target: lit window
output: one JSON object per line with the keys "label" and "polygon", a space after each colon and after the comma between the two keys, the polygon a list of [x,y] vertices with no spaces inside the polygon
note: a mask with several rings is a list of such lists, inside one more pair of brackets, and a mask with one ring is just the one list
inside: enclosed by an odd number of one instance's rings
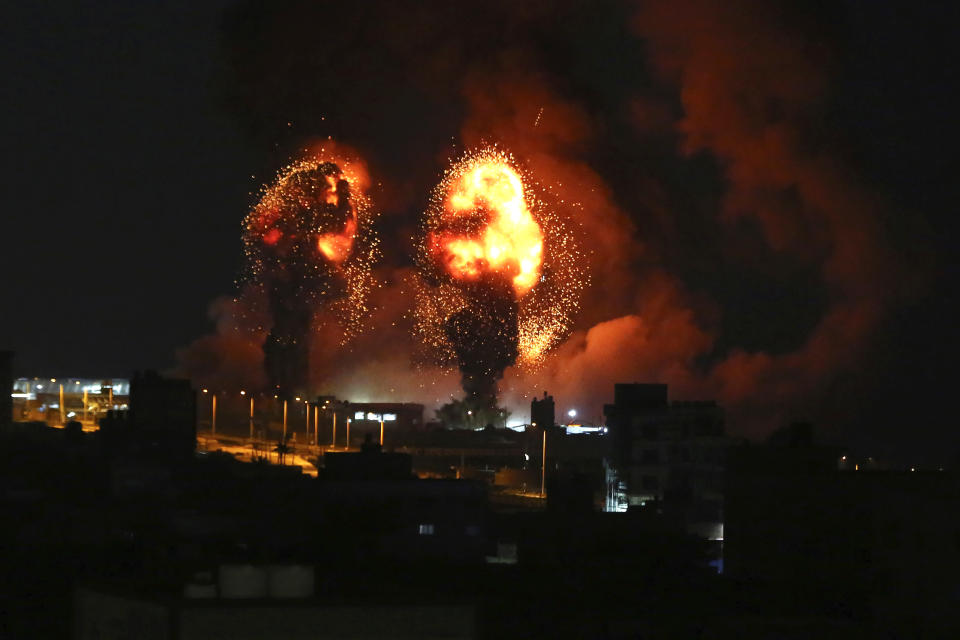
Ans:
{"label": "lit window", "polygon": [[359,420],[363,420],[364,418],[364,412],[362,411],[357,411],[356,413],[355,411],[354,419]]}
{"label": "lit window", "polygon": [[418,529],[418,535],[434,535],[434,524],[419,524]]}
{"label": "lit window", "polygon": [[383,420],[386,421],[395,421],[397,418],[396,414],[389,413],[385,413],[384,415],[383,413]]}
{"label": "lit window", "polygon": [[379,414],[375,414],[371,412],[366,413],[366,418],[367,420],[376,421],[380,421],[381,418]]}

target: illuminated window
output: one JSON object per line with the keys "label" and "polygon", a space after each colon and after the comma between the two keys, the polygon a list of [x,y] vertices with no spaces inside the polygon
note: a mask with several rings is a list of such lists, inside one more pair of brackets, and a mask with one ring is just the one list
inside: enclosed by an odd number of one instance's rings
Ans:
{"label": "illuminated window", "polygon": [[419,524],[418,529],[418,535],[434,535],[434,524]]}
{"label": "illuminated window", "polygon": [[375,414],[371,412],[366,413],[366,418],[367,420],[376,421],[380,421],[381,419],[380,414]]}
{"label": "illuminated window", "polygon": [[359,420],[363,420],[364,418],[364,412],[362,411],[357,411],[356,413],[355,411],[354,419]]}
{"label": "illuminated window", "polygon": [[396,414],[389,413],[385,413],[384,415],[383,413],[383,420],[386,421],[395,421],[397,418]]}

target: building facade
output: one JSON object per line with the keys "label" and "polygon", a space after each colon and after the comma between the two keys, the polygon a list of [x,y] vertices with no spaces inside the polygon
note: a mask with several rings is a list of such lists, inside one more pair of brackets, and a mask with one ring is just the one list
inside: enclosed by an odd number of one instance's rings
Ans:
{"label": "building facade", "polygon": [[625,495],[623,500],[628,507],[655,506],[682,519],[688,531],[713,540],[722,540],[724,469],[729,440],[725,435],[725,418],[723,409],[714,402],[668,402],[667,384],[615,384],[614,403],[605,406],[604,410],[612,443],[611,467],[614,472],[607,482],[614,482]]}

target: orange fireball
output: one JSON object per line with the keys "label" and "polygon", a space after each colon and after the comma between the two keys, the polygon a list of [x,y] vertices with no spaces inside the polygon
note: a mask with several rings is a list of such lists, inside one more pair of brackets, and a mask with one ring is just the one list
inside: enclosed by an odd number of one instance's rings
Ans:
{"label": "orange fireball", "polygon": [[438,228],[429,234],[429,248],[435,258],[454,279],[474,279],[488,272],[498,273],[510,278],[517,296],[522,297],[532,289],[539,280],[543,255],[543,234],[529,207],[523,181],[519,173],[498,153],[479,154],[448,181]]}

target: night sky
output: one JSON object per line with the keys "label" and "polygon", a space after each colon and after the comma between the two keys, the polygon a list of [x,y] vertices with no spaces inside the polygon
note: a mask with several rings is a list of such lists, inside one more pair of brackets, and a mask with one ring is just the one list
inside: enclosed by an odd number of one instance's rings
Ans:
{"label": "night sky", "polygon": [[[882,2],[794,3],[758,12],[754,3],[689,2],[666,11],[655,3],[446,3],[205,3],[102,3],[78,9],[73,3],[23,4],[6,10],[3,103],[4,175],[3,312],[0,316],[0,345],[16,350],[16,375],[124,376],[136,369],[176,367],[176,350],[215,330],[207,309],[218,296],[231,296],[241,263],[240,225],[258,190],[303,144],[330,136],[359,150],[378,184],[371,194],[380,210],[385,269],[404,269],[412,265],[411,237],[448,157],[481,139],[502,141],[537,168],[589,166],[588,183],[604,193],[602,205],[623,214],[616,236],[635,242],[608,277],[603,256],[594,257],[594,280],[609,284],[585,299],[581,332],[615,318],[659,314],[651,291],[664,291],[666,319],[677,309],[692,309],[710,342],[685,352],[684,368],[715,373],[671,379],[668,366],[637,368],[638,381],[659,372],[676,387],[744,405],[743,416],[757,415],[730,382],[737,352],[770,354],[780,389],[791,389],[792,417],[809,417],[865,449],[935,461],[955,461],[959,452],[950,402],[958,353],[953,312],[956,226],[952,143],[956,129],[954,39],[957,15],[943,3]],[[786,132],[798,158],[817,158],[817,163],[783,161],[781,169],[800,168],[783,183],[818,181],[800,175],[829,155],[828,182],[855,186],[814,188],[761,185],[774,213],[754,213],[760,179],[732,171],[756,122],[721,123],[751,113],[772,132]],[[870,287],[862,276],[822,276],[837,244],[861,237],[855,215],[848,230],[825,236],[816,226],[817,215],[790,213],[848,199],[859,203],[882,248],[853,255],[878,266]],[[836,308],[854,310],[858,347],[842,357],[817,356],[817,365],[789,364],[824,317]],[[726,85],[718,88],[694,73],[716,43],[731,54]],[[785,64],[783,75],[739,76],[743,62],[766,47]],[[544,106],[542,139],[516,128]],[[712,92],[727,92],[741,111],[721,114]],[[653,333],[661,344],[684,332],[666,320]],[[716,33],[694,20],[726,6]],[[750,198],[731,204],[732,192],[748,184]],[[765,214],[798,222],[779,228]],[[764,383],[749,382],[748,391],[764,394]],[[702,115],[683,120],[692,103]],[[815,371],[816,383],[793,382]]]}

